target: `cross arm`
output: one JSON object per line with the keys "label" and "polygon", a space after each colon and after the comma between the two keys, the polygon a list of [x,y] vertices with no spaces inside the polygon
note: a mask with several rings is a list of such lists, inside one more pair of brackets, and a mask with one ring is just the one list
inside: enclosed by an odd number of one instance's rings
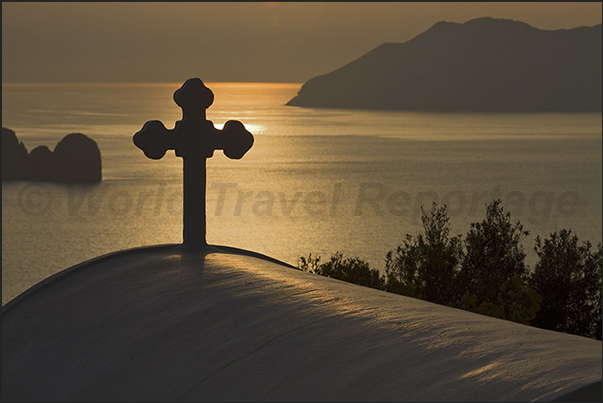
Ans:
{"label": "cross arm", "polygon": [[218,143],[216,148],[221,149],[228,158],[235,159],[241,159],[252,146],[254,142],[254,137],[244,126],[240,121],[232,120],[228,120],[225,124],[218,138]]}
{"label": "cross arm", "polygon": [[167,129],[161,121],[156,120],[146,121],[141,130],[134,135],[133,140],[134,144],[143,151],[148,158],[155,159],[161,159],[169,149],[176,149],[176,136],[172,131]]}

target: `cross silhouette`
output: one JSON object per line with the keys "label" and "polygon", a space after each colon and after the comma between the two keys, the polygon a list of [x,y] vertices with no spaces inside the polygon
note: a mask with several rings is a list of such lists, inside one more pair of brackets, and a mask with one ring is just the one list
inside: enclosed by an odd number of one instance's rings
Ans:
{"label": "cross silhouette", "polygon": [[183,158],[184,193],[183,242],[184,246],[200,249],[207,248],[206,235],[205,199],[206,193],[206,159],[213,156],[214,150],[222,149],[225,155],[232,159],[240,159],[252,147],[254,140],[253,135],[247,131],[241,122],[232,120],[226,122],[222,130],[215,129],[212,121],[206,120],[206,110],[213,102],[215,94],[198,78],[190,78],[173,95],[174,101],[183,111],[183,118],[176,122],[174,129],[168,131],[161,121],[155,120],[147,121],[133,137],[134,144],[141,149],[148,158],[161,159],[167,151],[173,149],[176,155]]}

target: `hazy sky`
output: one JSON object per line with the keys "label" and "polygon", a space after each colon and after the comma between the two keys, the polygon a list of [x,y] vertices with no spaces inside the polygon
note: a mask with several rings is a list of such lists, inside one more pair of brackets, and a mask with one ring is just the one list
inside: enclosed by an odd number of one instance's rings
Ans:
{"label": "hazy sky", "polygon": [[541,29],[573,28],[579,26],[591,26],[601,23],[602,3],[410,3],[342,2],[278,3],[136,2],[132,3],[110,2],[60,3],[2,2],[2,82],[137,82],[160,81],[179,82],[191,77],[199,77],[206,81],[304,82],[315,75],[327,73],[357,58],[384,42],[404,42],[423,32],[439,21],[464,22],[474,18],[486,16],[519,20]]}

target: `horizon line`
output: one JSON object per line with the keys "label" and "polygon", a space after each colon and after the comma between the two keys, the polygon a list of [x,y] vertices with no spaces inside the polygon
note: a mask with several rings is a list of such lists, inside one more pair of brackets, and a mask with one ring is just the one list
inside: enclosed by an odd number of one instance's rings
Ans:
{"label": "horizon line", "polygon": [[[176,84],[181,85],[183,81],[175,81],[169,80],[171,81],[80,81],[74,82],[52,81],[44,81],[40,82],[36,81],[14,81],[2,82],[2,85],[51,85],[99,85],[110,84],[133,85],[147,85],[154,84],[167,85]],[[306,82],[258,81],[223,81],[201,80],[205,83],[218,84],[245,85],[251,86],[260,84],[279,85],[301,85]]]}

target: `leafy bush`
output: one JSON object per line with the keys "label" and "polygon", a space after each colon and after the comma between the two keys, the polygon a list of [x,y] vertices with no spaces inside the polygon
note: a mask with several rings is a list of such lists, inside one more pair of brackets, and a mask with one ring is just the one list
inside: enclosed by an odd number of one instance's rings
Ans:
{"label": "leafy bush", "polygon": [[475,294],[479,301],[497,303],[499,286],[515,277],[525,282],[528,271],[524,262],[525,256],[521,242],[529,235],[529,231],[524,231],[522,225],[518,220],[514,225],[511,221],[510,213],[504,213],[501,200],[497,198],[487,206],[486,217],[481,223],[472,223],[464,242],[465,251],[459,276],[459,287],[471,294]]}
{"label": "leafy bush", "polygon": [[536,317],[536,314],[540,308],[539,304],[542,299],[540,295],[534,290],[530,288],[527,283],[516,277],[502,283],[499,288],[496,301],[483,301],[478,306],[478,299],[475,294],[470,294],[468,290],[461,298],[457,306],[459,308],[486,315],[509,320],[523,324],[527,324]]}
{"label": "leafy bush", "polygon": [[307,258],[302,256],[299,257],[298,262],[298,268],[304,271],[309,272],[314,274],[318,274],[320,263],[320,256],[312,257],[312,254],[310,253]]}
{"label": "leafy bush", "polygon": [[304,271],[329,277],[360,285],[378,289],[384,289],[385,277],[376,269],[371,269],[366,261],[362,260],[357,257],[344,259],[342,253],[338,252],[331,256],[330,260],[324,263],[320,263],[320,256],[313,258],[311,254],[307,258],[301,257],[299,259],[298,267]]}
{"label": "leafy bush", "polygon": [[446,205],[439,208],[434,202],[429,213],[422,212],[423,233],[414,236],[407,234],[395,251],[389,251],[386,256],[384,276],[357,257],[344,259],[342,253],[335,253],[327,263],[320,263],[320,257],[300,257],[298,266],[305,271],[391,292],[463,309],[482,314],[549,329],[601,339],[602,326],[602,252],[600,243],[595,251],[591,251],[592,246],[588,241],[579,246],[577,237],[567,230],[552,233],[549,239],[536,238],[535,251],[540,259],[531,274],[525,262],[525,255],[521,243],[529,234],[518,221],[512,224],[510,213],[504,213],[501,200],[497,199],[487,205],[486,217],[481,223],[472,223],[464,241],[460,235],[451,237]]}
{"label": "leafy bush", "polygon": [[531,286],[542,296],[541,310],[533,322],[535,326],[558,331],[581,335],[601,340],[602,314],[602,254],[600,242],[595,251],[591,251],[592,245],[588,241],[579,246],[577,235],[572,235],[571,230],[564,229],[550,234],[548,239],[536,238],[535,251],[540,259],[536,264],[530,279]]}
{"label": "leafy bush", "polygon": [[450,237],[449,217],[447,215],[447,205],[440,208],[434,203],[429,215],[423,210],[422,220],[424,233],[416,236],[406,235],[402,245],[397,247],[395,254],[391,251],[386,254],[386,276],[387,280],[385,288],[388,291],[415,297],[442,304],[447,304],[456,298],[457,290],[454,286],[462,253],[460,236]]}

